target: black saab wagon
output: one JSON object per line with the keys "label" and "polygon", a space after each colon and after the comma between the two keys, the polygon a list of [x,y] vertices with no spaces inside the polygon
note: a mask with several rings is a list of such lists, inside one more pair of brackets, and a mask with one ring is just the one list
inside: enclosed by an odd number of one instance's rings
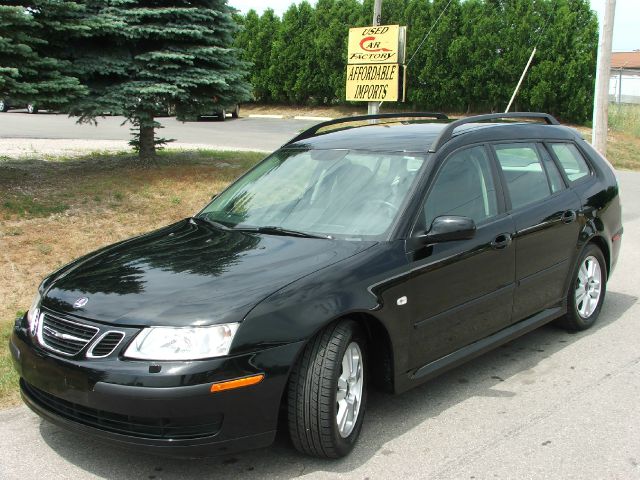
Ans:
{"label": "black saab wagon", "polygon": [[42,417],[74,431],[125,446],[174,455],[210,455],[270,445],[280,419],[286,420],[294,447],[307,454],[333,458],[348,454],[357,440],[364,420],[368,392],[373,386],[398,394],[498,345],[553,320],[574,331],[591,327],[603,305],[607,282],[618,257],[622,231],[618,186],[612,167],[575,132],[544,113],[476,116],[448,123],[442,114],[412,114],[354,117],[320,124],[299,135],[232,184],[197,215],[156,231],[100,249],[60,269],[43,281],[28,313],[17,321],[9,343],[25,403]]}

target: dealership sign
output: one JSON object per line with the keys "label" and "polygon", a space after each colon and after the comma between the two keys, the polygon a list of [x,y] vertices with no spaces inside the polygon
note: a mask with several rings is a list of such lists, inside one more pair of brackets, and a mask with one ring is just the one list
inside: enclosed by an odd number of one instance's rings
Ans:
{"label": "dealership sign", "polygon": [[349,31],[348,64],[373,63],[403,63],[403,59],[400,58],[400,33],[401,27],[397,25],[385,26],[353,28]]}
{"label": "dealership sign", "polygon": [[406,27],[395,25],[385,26],[351,28],[349,34],[346,101],[404,101],[406,81],[405,55],[406,35]]}
{"label": "dealership sign", "polygon": [[401,87],[404,83],[404,67],[397,64],[367,64],[363,65],[347,65],[347,83],[346,100],[351,101],[403,101],[400,95]]}

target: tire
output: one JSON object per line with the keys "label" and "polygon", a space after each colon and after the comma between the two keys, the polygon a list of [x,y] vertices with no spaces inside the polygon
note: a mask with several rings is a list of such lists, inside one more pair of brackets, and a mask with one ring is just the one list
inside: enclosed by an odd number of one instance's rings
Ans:
{"label": "tire", "polygon": [[27,112],[30,114],[37,114],[38,112],[38,107],[33,104],[28,104],[27,107]]}
{"label": "tire", "polygon": [[220,121],[226,121],[226,111],[224,108],[219,115],[218,117]]}
{"label": "tire", "polygon": [[0,100],[0,112],[7,112],[9,109],[10,108],[8,102],[7,104],[4,100]]}
{"label": "tire", "polygon": [[[580,331],[588,329],[595,323],[600,313],[605,298],[607,277],[606,263],[602,252],[599,247],[589,243],[580,256],[573,273],[571,285],[568,292],[567,305],[568,313],[557,321],[558,325],[570,331]],[[594,268],[593,275],[587,274],[585,284],[585,269]],[[599,277],[599,291],[597,287],[598,275]],[[597,299],[594,298],[597,291]]]}
{"label": "tire", "polygon": [[[315,457],[336,459],[345,456],[352,450],[359,436],[366,408],[367,392],[367,377],[366,372],[367,362],[365,334],[355,321],[345,320],[328,326],[314,337],[305,348],[299,360],[293,369],[288,386],[288,428],[294,446],[298,451]],[[348,383],[342,379],[350,374],[343,370],[343,361],[354,353],[360,353],[359,367]],[[345,421],[340,429],[337,414],[345,412],[348,400],[356,398],[360,390],[360,401],[352,403],[359,406],[354,408],[352,417],[347,416],[351,421]]]}
{"label": "tire", "polygon": [[236,105],[232,113],[232,118],[237,119],[240,117],[240,109],[239,105]]}

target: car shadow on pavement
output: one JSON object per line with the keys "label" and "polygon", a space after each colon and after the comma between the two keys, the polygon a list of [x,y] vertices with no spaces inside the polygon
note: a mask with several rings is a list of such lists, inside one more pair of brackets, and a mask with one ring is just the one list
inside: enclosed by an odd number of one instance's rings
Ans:
{"label": "car shadow on pavement", "polygon": [[[321,460],[307,457],[294,451],[285,432],[280,432],[273,446],[265,449],[220,457],[184,460],[149,455],[116,448],[65,431],[45,421],[40,422],[40,435],[51,449],[69,462],[91,474],[104,478],[165,480],[169,479],[240,478],[244,479],[263,478],[291,478],[310,473],[349,473],[377,456],[402,455],[386,447],[387,443],[471,397],[511,397],[517,395],[506,388],[501,389],[500,384],[511,377],[533,369],[537,364],[573,343],[593,334],[613,323],[638,301],[637,297],[610,291],[597,324],[588,331],[570,334],[552,325],[545,326],[480,357],[404,394],[396,396],[371,391],[364,425],[359,443],[349,457],[336,461]],[[573,366],[566,365],[568,378],[572,375]]]}

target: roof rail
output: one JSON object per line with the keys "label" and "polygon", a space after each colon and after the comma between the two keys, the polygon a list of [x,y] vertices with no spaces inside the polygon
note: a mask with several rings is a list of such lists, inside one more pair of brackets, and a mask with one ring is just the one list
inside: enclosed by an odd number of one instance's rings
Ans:
{"label": "roof rail", "polygon": [[512,113],[500,113],[479,115],[463,118],[455,121],[447,125],[433,143],[428,151],[434,153],[452,138],[455,129],[465,124],[481,122],[490,120],[511,119],[544,119],[547,125],[560,125],[560,122],[550,114],[534,112],[516,112]]}
{"label": "roof rail", "polygon": [[319,130],[328,126],[358,121],[362,121],[380,119],[407,118],[433,118],[439,120],[448,120],[449,118],[444,113],[424,112],[409,112],[405,113],[389,113],[370,115],[365,115],[346,117],[331,120],[319,123],[304,131],[284,144],[283,147],[301,140],[313,137],[316,135]]}

